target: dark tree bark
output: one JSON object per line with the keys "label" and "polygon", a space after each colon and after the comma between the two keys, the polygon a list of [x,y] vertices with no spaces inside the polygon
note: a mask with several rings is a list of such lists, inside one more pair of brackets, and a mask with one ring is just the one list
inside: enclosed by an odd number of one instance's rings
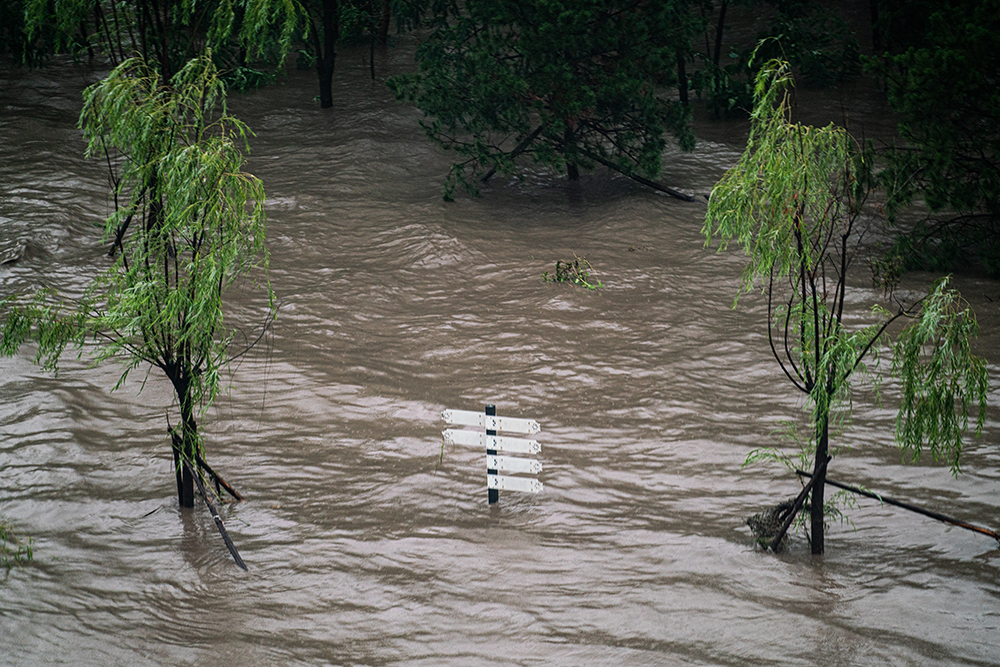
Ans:
{"label": "dark tree bark", "polygon": [[564,133],[563,144],[564,142],[564,154],[567,158],[567,176],[570,181],[577,181],[579,178],[579,171],[578,166],[574,158],[576,151],[576,145],[574,131],[571,127],[567,127]]}
{"label": "dark tree bark", "polygon": [[181,414],[180,434],[173,433],[172,438],[176,461],[180,458],[180,464],[178,490],[178,499],[181,507],[194,508],[194,480],[190,467],[186,463],[194,462],[200,456],[197,447],[197,425],[194,415],[194,402],[191,393],[191,383],[187,373],[188,369],[183,362],[176,362],[165,369],[177,395]]}
{"label": "dark tree bark", "polygon": [[678,48],[677,55],[677,65],[678,81],[679,101],[685,106],[689,104],[688,87],[688,78],[686,72],[686,59],[682,50]]}
{"label": "dark tree bark", "polygon": [[716,28],[715,41],[713,55],[713,61],[716,66],[720,66],[722,41],[725,24],[725,20],[728,4],[728,0],[722,0],[720,10],[718,21]]}
{"label": "dark tree bark", "polygon": [[879,0],[870,0],[870,14],[872,30],[873,51],[876,56],[881,53],[884,47],[882,38],[881,27],[879,23]]}
{"label": "dark tree bark", "polygon": [[827,468],[829,431],[827,420],[825,418],[819,428],[813,478],[813,487],[811,499],[811,554],[820,555],[824,553],[824,539],[825,535],[824,518],[824,497],[826,472]]}
{"label": "dark tree bark", "polygon": [[85,45],[88,53],[88,61],[92,62],[94,59],[94,50],[88,35],[88,26],[85,17],[81,17],[79,24],[79,31],[81,44]]}
{"label": "dark tree bark", "polygon": [[[791,507],[788,511],[779,529],[770,541],[767,546],[771,551],[776,553],[783,548],[782,544],[785,536],[796,516],[803,506],[805,498],[813,488],[814,482],[814,477],[810,474],[810,480],[795,499]],[[825,475],[825,468],[829,461],[829,457],[822,465]]]}
{"label": "dark tree bark", "polygon": [[192,466],[185,460],[184,465],[185,473],[192,477],[196,482],[199,490],[207,507],[212,515],[218,530],[227,548],[238,566],[244,571],[248,571],[247,567],[231,539],[217,510],[211,501],[209,495],[202,482],[192,471]]}
{"label": "dark tree bark", "polygon": [[381,19],[379,31],[379,43],[383,46],[387,45],[387,41],[390,22],[390,0],[383,0],[382,6]]}
{"label": "dark tree bark", "polygon": [[[168,31],[166,27],[169,25],[169,0],[152,0],[151,12],[153,20],[152,25],[154,26],[159,38],[156,46],[160,52],[158,58],[161,75],[164,81],[170,81],[173,74],[169,59],[170,53],[170,48]],[[162,5],[162,17],[161,14],[161,3]]]}
{"label": "dark tree bark", "polygon": [[[981,534],[986,535],[1000,541],[1000,533],[984,527],[973,524],[933,511],[929,510],[879,494],[850,485],[838,482],[827,477],[825,483],[863,496],[877,500],[881,503],[899,507],[951,525],[957,526]],[[811,478],[812,474],[796,469],[796,474]]]}
{"label": "dark tree bark", "polygon": [[339,5],[338,0],[322,0],[322,46],[314,24],[313,28],[314,38],[314,44],[317,54],[317,60],[316,65],[319,78],[320,96],[320,106],[325,109],[333,107],[332,92],[332,81],[336,55],[335,48],[337,39],[339,35]]}
{"label": "dark tree bark", "polygon": [[173,433],[171,435],[174,469],[176,479],[178,499],[179,503],[182,503],[183,495],[183,488],[182,466],[180,457],[180,453],[182,446],[180,438]]}
{"label": "dark tree bark", "polygon": [[583,154],[590,159],[605,166],[610,169],[646,186],[679,199],[690,202],[695,201],[695,198],[691,196],[646,178],[638,174],[625,172],[617,165],[613,162],[605,159],[591,152],[584,152]]}

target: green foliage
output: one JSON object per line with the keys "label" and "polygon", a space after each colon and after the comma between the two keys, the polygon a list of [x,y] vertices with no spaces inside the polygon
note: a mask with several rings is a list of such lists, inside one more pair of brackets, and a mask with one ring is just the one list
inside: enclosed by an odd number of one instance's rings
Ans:
{"label": "green foliage", "polygon": [[994,275],[1000,275],[1000,94],[996,74],[1000,69],[1000,0],[965,0],[958,2],[882,2],[881,26],[888,50],[867,64],[872,72],[883,80],[888,92],[890,105],[899,118],[899,129],[905,143],[891,148],[887,154],[888,163],[881,180],[889,196],[888,205],[890,216],[920,198],[941,219],[912,231],[905,246],[896,249],[909,267],[929,268],[946,263],[950,269],[966,266],[974,256]]}
{"label": "green foliage", "polygon": [[[291,52],[297,36],[308,26],[308,12],[304,2],[297,0],[245,0],[242,19],[237,23],[238,13],[226,2],[232,14],[226,14],[230,25],[237,26],[238,42],[246,49],[250,57],[268,56],[272,59],[276,53],[279,67],[283,64],[286,56]],[[217,42],[223,42],[229,35],[226,30],[219,29],[217,33]],[[228,24],[219,21],[219,26]]]}
{"label": "green foliage", "polygon": [[92,293],[92,328],[109,333],[97,357],[122,356],[127,359],[126,371],[145,360],[171,374],[178,363],[189,366],[184,371],[194,404],[211,403],[219,389],[219,371],[227,363],[233,332],[225,325],[222,307],[224,289],[242,275],[258,269],[266,270],[264,194],[260,180],[241,171],[248,130],[242,122],[226,113],[224,87],[209,55],[191,60],[165,87],[157,72],[138,59],[130,59],[115,69],[107,79],[87,89],[80,122],[92,156],[110,149],[119,160],[114,195],[119,207],[106,222],[105,235],[114,240],[124,228],[128,232],[118,244],[120,252],[114,266],[98,280]]}
{"label": "green foliage", "polygon": [[23,0],[24,32],[26,46],[40,39],[50,42],[56,51],[66,50],[78,39],[80,27],[93,8],[93,3],[82,0],[57,0],[50,2],[43,0]]}
{"label": "green foliage", "polygon": [[895,345],[893,371],[899,376],[902,386],[902,402],[896,424],[896,439],[908,454],[918,460],[924,447],[928,447],[936,460],[945,460],[951,467],[953,474],[958,474],[963,446],[962,433],[969,428],[969,414],[978,402],[979,408],[974,430],[975,436],[979,438],[985,421],[985,397],[988,391],[988,376],[984,360],[972,354],[969,341],[978,334],[978,324],[974,315],[955,290],[949,288],[946,278],[937,282],[928,297],[923,301],[919,318],[900,335]]}
{"label": "green foliage", "polygon": [[945,212],[943,218],[920,220],[907,230],[899,230],[886,252],[875,261],[889,284],[893,284],[907,271],[947,272],[952,271],[985,271],[991,278],[1000,278],[1000,218],[986,214],[949,216]]}
{"label": "green foliage", "polygon": [[[723,247],[734,238],[750,258],[743,275],[742,292],[764,283],[770,322],[767,334],[772,353],[788,380],[808,397],[815,436],[814,469],[829,456],[829,432],[849,418],[852,405],[852,378],[857,374],[870,380],[877,395],[879,387],[879,349],[889,343],[886,333],[889,324],[902,317],[911,319],[894,350],[893,372],[903,380],[904,393],[896,430],[898,445],[918,456],[922,446],[930,446],[935,456],[946,459],[957,472],[969,409],[979,404],[981,429],[988,387],[985,364],[969,352],[969,338],[977,332],[969,309],[958,310],[958,297],[939,283],[916,312],[901,306],[895,315],[876,304],[872,309],[874,323],[866,327],[846,326],[844,312],[848,271],[857,258],[875,214],[865,205],[872,188],[871,155],[853,143],[846,131],[835,126],[816,128],[791,122],[787,88],[791,82],[787,64],[771,61],[760,72],[755,91],[756,102],[748,145],[738,164],[713,188],[704,229],[708,243],[717,238]],[[822,553],[822,491],[812,490],[814,553]],[[776,458],[774,453],[759,450],[752,459]]]}
{"label": "green foliage", "polygon": [[[727,60],[716,63],[709,53],[702,54],[705,66],[692,77],[693,88],[716,116],[723,117],[752,111],[754,82],[762,65],[774,59],[786,61],[799,72],[806,85],[820,87],[835,85],[861,73],[862,68],[859,47],[856,37],[845,21],[834,11],[817,3],[806,0],[781,0],[767,3],[775,5],[776,12],[764,30],[757,35],[758,44],[750,49],[729,49]],[[761,5],[760,0],[744,0],[728,4]]]}
{"label": "green foliage", "polygon": [[486,173],[512,174],[521,155],[540,165],[568,170],[572,178],[578,168],[592,168],[595,162],[609,161],[626,174],[638,172],[654,177],[659,171],[665,131],[671,131],[684,149],[694,146],[686,108],[662,94],[677,83],[676,64],[678,49],[684,49],[693,31],[684,2],[661,0],[636,6],[627,0],[591,0],[568,2],[562,0],[500,1],[471,0],[459,15],[437,15],[434,31],[418,49],[419,73],[391,78],[389,84],[398,100],[415,103],[424,113],[423,129],[433,141],[461,156],[446,180],[446,199],[458,184],[475,194],[477,178]]}
{"label": "green foliage", "polygon": [[250,67],[238,66],[225,72],[221,79],[225,82],[227,90],[234,90],[242,93],[259,88],[263,86],[274,82],[276,76],[272,73]]}
{"label": "green foliage", "polygon": [[305,12],[299,0],[119,0],[95,3],[88,0],[0,0],[0,17],[16,14],[24,19],[9,24],[10,39],[2,41],[20,44],[20,58],[36,64],[48,53],[96,49],[108,56],[113,64],[119,64],[138,52],[149,65],[156,63],[162,74],[168,77],[190,59],[210,51],[215,54],[217,66],[237,71],[232,81],[238,86],[259,85],[264,79],[255,79],[247,59],[260,58],[279,65],[290,51],[296,31],[304,25]]}
{"label": "green foliage", "polygon": [[352,3],[346,2],[340,5],[340,40],[344,42],[353,43],[369,42],[378,30],[381,17],[381,3],[376,7],[374,2]]}
{"label": "green foliage", "polygon": [[[105,221],[105,234],[117,250],[113,266],[96,278],[76,309],[55,304],[47,294],[8,304],[0,331],[0,352],[10,355],[27,339],[38,341],[37,361],[53,369],[65,345],[93,338],[98,344],[91,352],[98,361],[116,356],[125,366],[116,389],[133,369],[146,362],[162,370],[175,388],[186,457],[202,451],[194,414],[212,403],[221,388],[221,374],[230,361],[235,330],[225,321],[222,305],[226,288],[245,275],[266,276],[264,192],[260,180],[241,171],[248,129],[225,110],[225,88],[209,54],[190,61],[168,84],[142,58],[127,59],[102,81],[86,89],[80,121],[91,157],[102,157],[110,165],[116,211]],[[273,300],[269,285],[264,285],[269,298]]]}
{"label": "green foliage", "polygon": [[4,567],[9,570],[16,565],[24,565],[33,559],[32,539],[23,540],[14,532],[13,527],[4,520],[0,519],[0,566]]}
{"label": "green foliage", "polygon": [[754,449],[746,456],[741,467],[744,468],[761,463],[779,463],[792,473],[797,469],[806,470],[815,452],[816,442],[812,437],[802,438],[794,421],[780,421],[778,428],[771,432],[780,439],[796,445],[798,450],[793,459],[786,451],[773,447],[767,447]]}
{"label": "green foliage", "polygon": [[0,55],[8,56],[13,63],[26,63],[33,66],[40,65],[46,53],[53,50],[52,36],[47,30],[45,34],[39,34],[33,42],[27,39],[24,22],[24,0],[0,0]]}
{"label": "green foliage", "polygon": [[79,346],[83,345],[86,328],[86,315],[82,311],[68,316],[65,307],[53,301],[50,291],[42,290],[27,301],[16,297],[0,301],[0,313],[7,314],[0,324],[0,356],[11,356],[29,340],[37,341],[37,349],[33,361],[44,369],[55,372],[61,353],[69,343],[74,342]]}
{"label": "green foliage", "polygon": [[706,59],[704,67],[692,76],[692,86],[711,112],[718,117],[725,117],[748,112],[753,108],[753,96],[752,73],[746,60],[738,53],[731,53],[729,62],[720,66]]}
{"label": "green foliage", "polygon": [[822,238],[828,227],[852,223],[860,211],[861,202],[851,198],[855,193],[845,188],[858,183],[850,138],[844,130],[833,125],[820,129],[789,122],[790,101],[786,92],[792,81],[788,68],[772,60],[757,77],[752,125],[747,147],[738,165],[727,173],[713,189],[704,231],[709,243],[717,237],[724,249],[730,239],[736,239],[751,259],[743,274],[743,290],[749,290],[761,278],[783,279],[803,268],[811,273],[831,257],[828,246],[808,242],[815,238]]}
{"label": "green foliage", "polygon": [[836,521],[841,524],[848,524],[856,533],[856,527],[844,509],[855,510],[859,507],[856,495],[846,490],[839,490],[827,499],[824,505],[824,516],[832,521]]}
{"label": "green foliage", "polygon": [[782,58],[800,71],[805,84],[820,87],[830,86],[861,73],[860,48],[853,32],[842,18],[833,11],[817,3],[804,0],[790,2],[778,2],[778,11],[762,36],[762,49],[758,54],[759,63],[774,58]]}
{"label": "green foliage", "polygon": [[573,261],[567,261],[557,260],[554,273],[544,272],[542,277],[545,282],[552,283],[572,283],[593,290],[604,286],[593,275],[593,267],[587,259],[576,256]]}

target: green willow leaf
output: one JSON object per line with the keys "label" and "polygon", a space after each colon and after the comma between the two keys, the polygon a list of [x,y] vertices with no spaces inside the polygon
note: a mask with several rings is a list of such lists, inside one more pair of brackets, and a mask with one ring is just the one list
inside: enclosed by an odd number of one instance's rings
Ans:
{"label": "green willow leaf", "polygon": [[[806,447],[814,451],[814,471],[836,452],[830,445],[831,428],[838,431],[849,420],[853,405],[853,385],[857,379],[868,379],[877,396],[881,381],[880,350],[889,347],[888,325],[900,318],[911,320],[894,345],[892,371],[902,381],[903,397],[896,425],[896,443],[914,459],[927,447],[937,459],[946,460],[957,474],[970,411],[980,406],[974,434],[978,437],[984,423],[988,378],[983,360],[971,354],[970,339],[978,333],[974,316],[947,287],[947,279],[938,282],[916,310],[901,306],[895,315],[876,304],[871,310],[874,322],[859,326],[845,315],[846,296],[851,287],[846,277],[878,215],[866,206],[874,181],[869,154],[852,140],[845,129],[832,125],[820,129],[792,122],[788,90],[792,82],[787,64],[773,60],[763,67],[756,81],[756,99],[748,145],[736,166],[727,172],[711,193],[704,229],[707,245],[717,240],[721,249],[734,239],[748,256],[739,294],[761,287],[767,298],[769,318],[768,338],[772,353],[787,378],[806,395],[814,437]],[[813,553],[822,553],[822,484],[813,487]],[[766,450],[757,450],[747,460],[781,459]]]}
{"label": "green willow leaf", "polygon": [[183,455],[192,461],[204,451],[196,420],[223,390],[224,372],[233,356],[235,329],[225,318],[223,302],[226,289],[239,280],[260,281],[273,317],[275,304],[267,277],[265,194],[260,180],[242,170],[250,130],[225,109],[225,87],[209,53],[190,61],[167,83],[154,68],[138,57],[126,60],[101,81],[85,90],[80,122],[90,155],[110,164],[116,210],[104,223],[105,238],[115,246],[112,266],[96,277],[79,304],[61,304],[49,292],[3,304],[0,326],[0,353],[11,354],[30,339],[38,343],[37,362],[53,370],[66,345],[95,341],[88,349],[96,362],[115,357],[123,366],[117,389],[134,369],[148,364],[163,371],[175,390],[180,416],[175,432],[183,444]]}

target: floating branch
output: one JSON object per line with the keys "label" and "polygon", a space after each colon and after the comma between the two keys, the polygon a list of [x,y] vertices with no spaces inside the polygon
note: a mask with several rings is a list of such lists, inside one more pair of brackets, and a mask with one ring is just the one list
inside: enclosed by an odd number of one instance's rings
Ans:
{"label": "floating branch", "polygon": [[207,472],[213,479],[216,485],[217,494],[221,497],[221,488],[226,490],[232,497],[239,501],[243,500],[242,496],[205,462],[201,456],[196,453],[196,461],[199,467]]}
{"label": "floating branch", "polygon": [[543,273],[543,281],[550,283],[572,283],[593,290],[603,287],[602,283],[593,275],[593,267],[586,258],[575,256],[574,261],[566,261],[558,260],[555,265],[555,271],[553,275],[547,271]]}

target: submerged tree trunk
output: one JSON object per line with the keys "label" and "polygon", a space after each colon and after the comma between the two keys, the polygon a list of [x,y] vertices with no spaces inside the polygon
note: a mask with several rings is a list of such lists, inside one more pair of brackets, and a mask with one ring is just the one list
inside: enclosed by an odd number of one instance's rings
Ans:
{"label": "submerged tree trunk", "polygon": [[181,507],[194,508],[194,482],[191,466],[183,463],[194,463],[199,455],[197,444],[197,425],[194,415],[194,404],[191,392],[190,380],[185,371],[178,363],[168,374],[174,387],[180,407],[181,416],[180,435],[175,431],[172,435],[175,462],[177,466],[178,500]]}
{"label": "submerged tree trunk", "polygon": [[325,109],[333,107],[332,94],[332,81],[336,56],[335,47],[339,32],[339,9],[338,0],[323,0],[322,11],[322,46],[320,45],[318,35],[314,40],[314,45],[317,52],[316,66],[319,79],[320,95],[320,106]]}
{"label": "submerged tree trunk", "polygon": [[811,501],[811,553],[819,555],[824,553],[824,497],[828,452],[828,416],[823,415],[817,430],[817,446],[815,460]]}
{"label": "submerged tree trunk", "polygon": [[689,87],[688,78],[686,72],[686,60],[685,55],[679,47],[677,50],[677,68],[678,82],[679,100],[681,104],[687,106],[689,103],[689,96],[688,91]]}
{"label": "submerged tree trunk", "polygon": [[387,40],[390,24],[391,13],[390,0],[383,0],[381,18],[379,29],[379,41],[380,45],[385,46],[387,45]]}
{"label": "submerged tree trunk", "polygon": [[722,41],[725,25],[726,16],[728,4],[728,0],[722,0],[720,11],[716,28],[715,41],[713,53],[713,63],[718,67],[720,63],[721,57]]}
{"label": "submerged tree trunk", "polygon": [[180,455],[182,448],[182,439],[172,432],[170,434],[173,453],[174,470],[176,479],[177,491],[179,504],[183,505],[183,493],[184,483],[182,473],[182,465]]}
{"label": "submerged tree trunk", "polygon": [[884,45],[882,37],[882,27],[879,18],[879,0],[870,0],[870,17],[872,29],[872,33],[873,51],[874,55],[879,55],[884,49]]}
{"label": "submerged tree trunk", "polygon": [[575,134],[572,128],[568,126],[564,132],[563,145],[563,153],[566,158],[567,166],[567,176],[570,181],[575,181],[579,179],[579,171],[575,156],[577,151],[575,140]]}
{"label": "submerged tree trunk", "polygon": [[317,62],[317,70],[319,78],[320,100],[320,106],[325,109],[333,107],[332,96],[332,79],[334,69],[332,59],[328,62],[321,58]]}

